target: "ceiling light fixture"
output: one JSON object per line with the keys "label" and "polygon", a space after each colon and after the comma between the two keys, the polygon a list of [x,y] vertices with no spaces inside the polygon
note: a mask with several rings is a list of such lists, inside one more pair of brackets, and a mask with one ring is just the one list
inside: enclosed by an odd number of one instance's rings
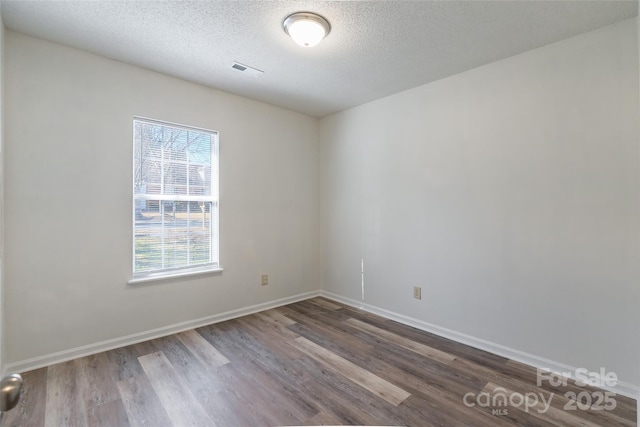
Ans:
{"label": "ceiling light fixture", "polygon": [[321,16],[310,12],[298,12],[288,16],[283,22],[284,31],[298,44],[304,47],[311,47],[317,45],[322,39],[328,35],[331,29],[329,22]]}

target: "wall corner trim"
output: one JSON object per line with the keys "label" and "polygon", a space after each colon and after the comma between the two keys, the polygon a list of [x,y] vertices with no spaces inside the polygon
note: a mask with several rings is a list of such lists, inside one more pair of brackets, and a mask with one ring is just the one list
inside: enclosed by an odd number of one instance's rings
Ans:
{"label": "wall corner trim", "polygon": [[2,374],[4,375],[10,372],[23,373],[32,370],[90,355],[130,345],[201,327],[248,315],[319,296],[320,291],[313,291],[245,307],[213,315],[174,324],[118,338],[111,339],[27,359],[9,363],[5,365]]}
{"label": "wall corner trim", "polygon": [[[375,306],[330,292],[322,290],[318,293],[324,297],[380,316],[457,342],[529,365],[533,367],[548,370],[555,373],[569,372],[574,373],[577,368],[569,365],[521,351],[445,328],[397,313]],[[634,399],[638,399],[640,394],[640,386],[618,380],[615,387],[600,387],[609,391]],[[576,378],[572,374],[572,379]]]}

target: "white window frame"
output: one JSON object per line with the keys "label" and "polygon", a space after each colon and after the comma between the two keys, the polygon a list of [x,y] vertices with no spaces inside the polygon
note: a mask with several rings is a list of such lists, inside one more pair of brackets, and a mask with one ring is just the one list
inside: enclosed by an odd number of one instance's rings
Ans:
{"label": "white window frame", "polygon": [[[198,274],[219,272],[223,270],[220,264],[219,243],[220,239],[219,224],[219,133],[212,130],[141,117],[135,116],[132,122],[133,161],[132,172],[132,248],[132,277],[128,282],[129,284],[187,276]],[[211,224],[210,253],[217,253],[217,259],[205,264],[184,267],[160,269],[149,272],[136,272],[136,201],[143,200],[190,201],[203,201],[203,196],[153,194],[136,194],[135,188],[136,158],[135,128],[137,122],[141,123],[168,127],[195,132],[207,133],[211,135],[211,196],[207,196],[205,201],[211,203]]]}

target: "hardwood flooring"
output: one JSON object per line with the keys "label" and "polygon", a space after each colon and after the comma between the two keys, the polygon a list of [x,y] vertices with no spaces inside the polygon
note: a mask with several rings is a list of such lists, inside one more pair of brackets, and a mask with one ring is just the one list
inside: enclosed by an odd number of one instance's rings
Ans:
{"label": "hardwood flooring", "polygon": [[[616,408],[598,409],[596,397],[603,391],[589,387],[579,387],[573,383],[555,387],[546,382],[538,387],[534,368],[321,298],[316,298],[283,307],[24,373],[24,389],[20,406],[5,415],[5,426],[230,426],[235,427],[308,425],[488,426],[636,426],[636,401],[619,395],[612,398]],[[592,402],[572,403],[570,396],[581,393]]]}

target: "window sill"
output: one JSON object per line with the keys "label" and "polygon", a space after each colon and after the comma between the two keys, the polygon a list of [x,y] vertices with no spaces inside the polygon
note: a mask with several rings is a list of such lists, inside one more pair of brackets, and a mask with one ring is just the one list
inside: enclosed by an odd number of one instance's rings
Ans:
{"label": "window sill", "polygon": [[127,283],[130,285],[155,281],[159,281],[191,276],[215,273],[221,273],[224,269],[221,267],[216,267],[214,268],[200,268],[184,270],[173,272],[154,273],[145,275],[136,276],[130,279]]}

